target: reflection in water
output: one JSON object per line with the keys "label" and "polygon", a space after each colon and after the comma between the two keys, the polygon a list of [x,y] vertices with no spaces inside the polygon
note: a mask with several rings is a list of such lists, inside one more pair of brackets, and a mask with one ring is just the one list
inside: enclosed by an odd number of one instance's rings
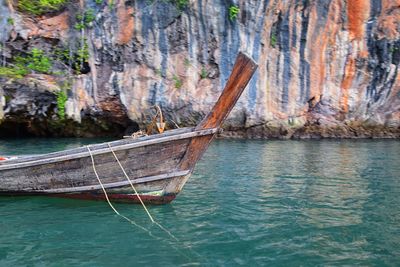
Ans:
{"label": "reflection in water", "polygon": [[[368,166],[367,155],[341,142],[327,142],[322,144],[314,141],[302,142],[292,141],[263,147],[264,173],[264,195],[268,203],[275,204],[274,199],[289,198],[301,199],[300,206],[287,208],[295,208],[299,215],[299,224],[314,224],[318,227],[328,227],[357,224],[362,221],[362,207],[369,194],[367,181],[362,178],[358,170]],[[282,150],[282,146],[288,148]],[[268,205],[264,208],[269,209]]]}

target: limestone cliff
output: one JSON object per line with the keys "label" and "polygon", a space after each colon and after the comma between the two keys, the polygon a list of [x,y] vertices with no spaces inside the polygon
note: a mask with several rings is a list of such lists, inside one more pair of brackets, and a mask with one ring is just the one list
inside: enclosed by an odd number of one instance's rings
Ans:
{"label": "limestone cliff", "polygon": [[[119,135],[127,128],[132,131],[149,122],[149,108],[156,104],[161,106],[169,123],[173,121],[182,126],[196,124],[211,108],[227,79],[238,51],[245,51],[259,63],[259,69],[226,123],[226,135],[234,136],[291,138],[346,137],[400,137],[400,75],[398,70],[400,58],[400,0],[306,0],[298,1],[266,0],[214,1],[200,0],[184,1],[108,0],[70,1],[58,10],[38,15],[28,13],[18,7],[18,2],[0,0],[0,37],[3,67],[12,67],[22,55],[29,58],[34,48],[40,49],[52,63],[49,71],[30,70],[21,77],[0,76],[0,117],[4,117],[0,129],[0,135],[15,134],[16,128],[21,134],[86,136],[104,134]],[[60,100],[61,92],[66,92],[65,101]]]}

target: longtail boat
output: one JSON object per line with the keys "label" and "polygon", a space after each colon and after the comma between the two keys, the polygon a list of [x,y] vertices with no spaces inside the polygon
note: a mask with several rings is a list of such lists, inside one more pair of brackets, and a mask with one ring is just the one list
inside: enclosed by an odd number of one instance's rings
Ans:
{"label": "longtail boat", "polygon": [[[123,139],[107,143],[98,144],[46,154],[15,158],[0,161],[0,195],[46,195],[71,198],[104,200],[107,195],[110,200],[126,202],[143,202],[156,204],[169,203],[177,196],[192,173],[196,163],[204,153],[213,138],[218,132],[222,124],[236,103],[257,68],[256,63],[243,53],[239,53],[230,76],[222,93],[212,110],[196,127],[174,129],[155,135]],[[136,192],[132,191],[133,185]]]}

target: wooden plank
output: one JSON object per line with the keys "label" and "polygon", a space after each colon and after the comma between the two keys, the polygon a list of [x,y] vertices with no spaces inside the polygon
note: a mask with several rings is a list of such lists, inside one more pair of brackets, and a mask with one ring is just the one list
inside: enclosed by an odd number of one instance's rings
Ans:
{"label": "wooden plank", "polygon": [[[195,129],[191,127],[181,128],[168,131],[162,134],[141,137],[136,139],[127,138],[103,143],[95,144],[91,145],[91,150],[95,151],[102,148],[108,148],[108,144],[110,144],[112,148],[122,145],[142,142],[156,139],[162,137],[166,137],[186,133],[193,132]],[[49,158],[68,155],[75,154],[83,152],[87,152],[87,147],[79,147],[45,154],[32,155],[4,161],[0,161],[0,166],[2,165],[13,164],[22,162],[26,162],[34,160]]]}
{"label": "wooden plank", "polygon": [[[113,151],[118,151],[147,146],[155,144],[168,142],[182,139],[186,139],[206,135],[212,135],[218,131],[217,127],[212,129],[206,129],[198,130],[193,132],[164,137],[162,137],[155,139],[138,142],[130,143],[113,147]],[[75,154],[71,154],[49,158],[44,158],[36,160],[35,161],[33,157],[31,161],[16,163],[13,164],[11,160],[9,164],[0,165],[0,171],[5,170],[14,169],[33,166],[64,161],[86,157],[90,157],[87,150],[84,152],[80,152]],[[102,148],[92,151],[92,155],[97,155],[106,153],[110,153],[110,149],[108,148]],[[0,173],[0,179],[2,174]]]}
{"label": "wooden plank", "polygon": [[[155,181],[169,179],[177,177],[184,176],[190,173],[190,169],[185,171],[178,171],[159,175],[137,178],[130,181],[134,184],[136,184]],[[96,185],[73,187],[52,189],[44,190],[37,190],[34,192],[51,193],[63,193],[80,192],[97,190],[101,190],[101,184]],[[128,180],[123,181],[103,184],[105,188],[115,188],[125,186],[129,186],[130,184]]]}

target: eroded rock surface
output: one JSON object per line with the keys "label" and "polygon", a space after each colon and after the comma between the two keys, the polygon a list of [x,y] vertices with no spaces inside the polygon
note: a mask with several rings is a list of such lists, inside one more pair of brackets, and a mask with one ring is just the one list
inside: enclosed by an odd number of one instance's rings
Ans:
{"label": "eroded rock surface", "polygon": [[[0,101],[1,132],[16,123],[27,132],[40,135],[78,135],[122,134],[126,128],[135,129],[149,122],[149,111],[153,105],[160,105],[171,126],[176,123],[182,126],[194,125],[211,109],[228,77],[238,51],[245,51],[258,62],[259,68],[225,125],[224,135],[258,138],[400,137],[400,75],[398,70],[400,58],[400,0],[363,0],[341,1],[337,0],[269,1],[256,0],[228,1],[191,1],[182,9],[169,1],[128,1],[118,0],[97,4],[94,0],[70,2],[64,10],[37,18],[23,13],[4,1],[0,0],[0,41],[2,45],[2,61],[12,62],[12,55],[38,47],[52,56],[56,48],[67,48],[70,54],[76,55],[86,41],[89,56],[86,62],[78,66],[62,58],[54,61],[52,75],[36,73],[21,79],[1,78]],[[57,113],[56,93],[67,88],[68,98],[65,104],[66,119],[60,122]],[[95,18],[81,29],[77,29],[77,15],[91,9]],[[241,10],[236,18],[229,19],[229,8],[236,4]]]}

